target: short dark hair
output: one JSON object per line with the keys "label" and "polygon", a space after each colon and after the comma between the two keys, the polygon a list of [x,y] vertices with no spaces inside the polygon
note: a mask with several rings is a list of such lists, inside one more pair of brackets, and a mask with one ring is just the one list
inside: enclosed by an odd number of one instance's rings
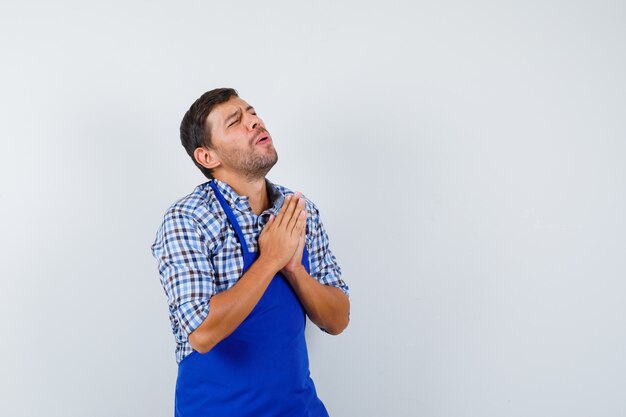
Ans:
{"label": "short dark hair", "polygon": [[238,97],[237,91],[232,88],[217,88],[204,93],[194,102],[184,116],[180,126],[180,136],[181,142],[186,151],[194,163],[208,179],[213,179],[212,170],[204,167],[197,162],[194,157],[194,152],[196,148],[205,146],[210,148],[212,146],[211,141],[211,129],[206,119],[212,109],[217,105],[227,101],[234,96]]}

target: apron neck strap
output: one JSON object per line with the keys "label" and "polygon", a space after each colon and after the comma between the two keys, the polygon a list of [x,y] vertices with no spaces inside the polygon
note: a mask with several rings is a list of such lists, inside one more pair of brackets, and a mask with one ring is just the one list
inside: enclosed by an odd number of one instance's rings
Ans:
{"label": "apron neck strap", "polygon": [[219,190],[214,180],[210,180],[210,185],[214,191],[214,192],[226,214],[237,235],[242,248],[243,254],[249,254],[248,247],[241,229],[231,208]]}

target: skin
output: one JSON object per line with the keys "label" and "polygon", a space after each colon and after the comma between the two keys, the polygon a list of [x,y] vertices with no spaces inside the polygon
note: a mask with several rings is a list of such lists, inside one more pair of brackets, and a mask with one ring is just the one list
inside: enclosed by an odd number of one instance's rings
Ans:
{"label": "skin", "polygon": [[[348,297],[338,288],[324,285],[308,274],[301,261],[305,244],[306,221],[307,215],[304,199],[299,191],[288,197],[276,217],[272,215],[259,236],[259,257],[232,287],[211,297],[208,316],[187,338],[193,349],[201,353],[206,353],[238,327],[257,304],[276,273],[281,272],[291,285],[312,322],[334,336],[340,333],[348,326],[350,306]],[[214,177],[229,184],[238,195],[247,197],[253,212],[258,215],[271,207],[266,187],[265,176],[277,161],[278,157],[270,136],[267,144],[254,144],[260,134],[270,134],[252,106],[239,97],[232,97],[228,101],[215,106],[207,117],[207,125],[210,130],[212,146],[196,148],[194,155],[197,162],[212,171]]]}

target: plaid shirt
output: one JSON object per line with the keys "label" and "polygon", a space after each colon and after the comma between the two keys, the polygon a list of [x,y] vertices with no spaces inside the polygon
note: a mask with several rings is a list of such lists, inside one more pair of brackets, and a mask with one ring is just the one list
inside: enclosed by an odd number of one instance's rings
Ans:
{"label": "plaid shirt", "polygon": [[[188,335],[201,324],[208,314],[210,297],[233,286],[243,274],[244,260],[237,236],[208,181],[195,188],[192,193],[174,202],[166,212],[151,249],[158,262],[160,280],[168,300],[170,321],[176,344],[176,359],[177,363],[193,351],[188,341]],[[306,230],[306,243],[309,254],[310,275],[323,284],[338,287],[349,297],[349,288],[341,278],[341,269],[329,247],[329,239],[320,218],[318,207],[303,195],[307,211]],[[225,182],[214,179],[218,188],[232,209],[244,235],[249,251],[258,252],[258,237],[271,214],[277,215],[287,195],[295,193],[285,187],[273,183],[265,178],[271,207],[257,216],[251,209],[247,196],[240,196]]]}

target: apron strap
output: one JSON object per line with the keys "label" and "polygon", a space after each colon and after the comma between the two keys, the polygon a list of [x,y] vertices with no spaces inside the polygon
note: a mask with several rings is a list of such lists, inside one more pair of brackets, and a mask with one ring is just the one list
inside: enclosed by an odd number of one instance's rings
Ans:
{"label": "apron strap", "polygon": [[244,254],[249,254],[248,247],[243,234],[234,214],[228,203],[225,199],[221,193],[213,180],[211,180],[210,185],[214,191],[231,224],[234,228],[237,235],[242,248]]}

